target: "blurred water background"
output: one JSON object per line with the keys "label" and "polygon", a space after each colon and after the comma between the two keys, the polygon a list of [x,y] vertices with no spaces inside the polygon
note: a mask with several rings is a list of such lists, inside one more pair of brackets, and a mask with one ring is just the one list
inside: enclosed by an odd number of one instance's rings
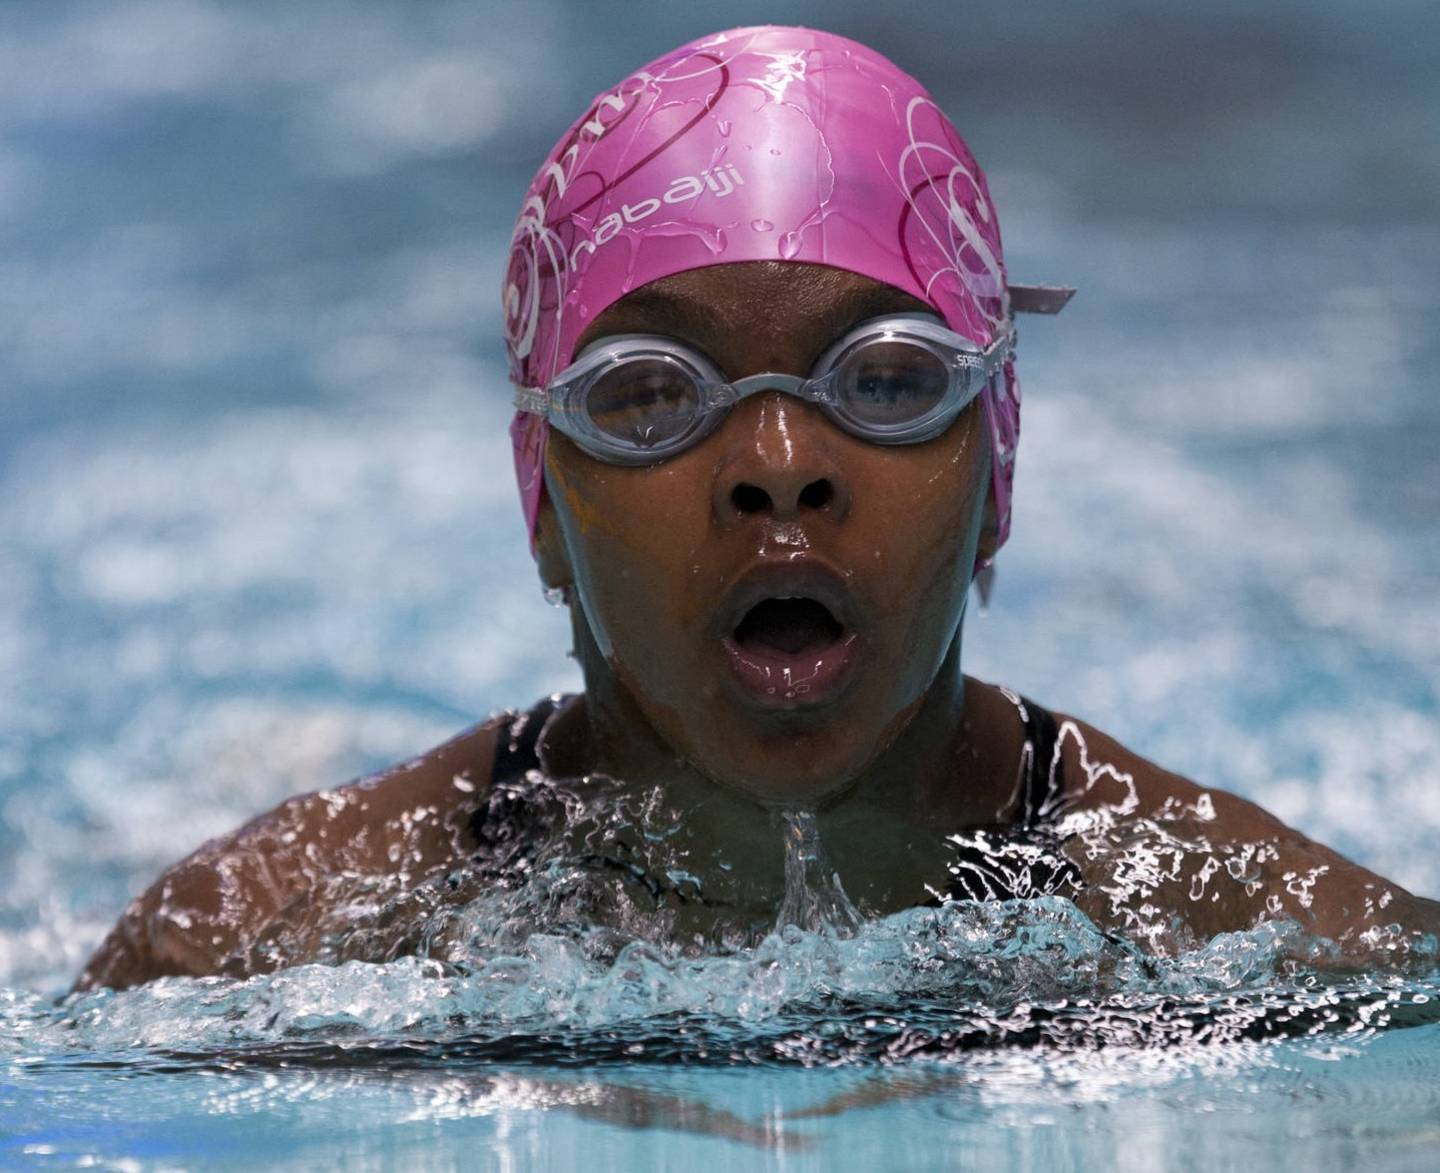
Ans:
{"label": "blurred water background", "polygon": [[[125,902],[169,862],[290,793],[334,783],[416,752],[492,711],[576,684],[561,616],[544,605],[526,550],[510,475],[497,289],[511,222],[533,167],[593,94],[682,39],[761,20],[813,24],[869,42],[928,83],[990,174],[1013,280],[1074,283],[1081,291],[1061,318],[1022,320],[1023,429],[1014,523],[990,613],[970,618],[968,670],[1085,717],[1173,770],[1236,790],[1413,890],[1440,896],[1440,202],[1440,9],[1427,2],[961,4],[893,9],[850,1],[705,6],[489,0],[255,0],[0,0],[0,982],[11,1005],[60,994]],[[920,1168],[949,1140],[1016,1167],[1055,1168],[1216,1151],[1196,1108],[1229,1113],[1231,1137],[1285,1157],[1406,1167],[1436,1141],[1432,1027],[1349,1055],[1211,1055],[1202,1077],[1153,1057],[1132,1070],[974,1074],[964,1094],[815,1135],[858,1162],[887,1136]],[[412,1131],[371,1128],[346,1152],[375,1167],[409,1159],[420,1136],[438,1164],[488,1151],[511,1161],[601,1151],[640,1165],[665,1161],[673,1137],[539,1113],[523,1088],[477,1115],[443,1081],[404,1091],[319,1081],[223,1086],[177,1075],[172,1106],[88,1073],[49,1076],[13,1062],[0,1089],[0,1160],[184,1166],[226,1149],[257,1116],[293,1140],[265,1157],[323,1164],[348,1095]],[[1304,1149],[1296,1137],[1325,1135],[1330,1109],[1294,1110],[1280,1130],[1247,1113],[1247,1086],[1265,1103],[1389,1104],[1403,1123]],[[719,1073],[688,1077],[745,1116],[821,1093]],[[693,1142],[709,1160],[735,1140]]]}

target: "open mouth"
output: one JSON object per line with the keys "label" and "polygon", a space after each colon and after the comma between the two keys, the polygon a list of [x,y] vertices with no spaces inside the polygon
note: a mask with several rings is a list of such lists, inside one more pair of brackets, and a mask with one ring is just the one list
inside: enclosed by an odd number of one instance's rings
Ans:
{"label": "open mouth", "polygon": [[781,657],[794,657],[824,650],[833,646],[843,637],[845,629],[824,604],[812,598],[765,598],[748,610],[734,630],[733,641],[742,651]]}
{"label": "open mouth", "polygon": [[720,610],[718,634],[734,678],[747,702],[766,708],[793,709],[816,706],[834,698],[845,686],[858,638],[855,601],[842,577],[825,567],[788,565],[777,567],[761,567],[744,576],[731,591],[728,605]]}

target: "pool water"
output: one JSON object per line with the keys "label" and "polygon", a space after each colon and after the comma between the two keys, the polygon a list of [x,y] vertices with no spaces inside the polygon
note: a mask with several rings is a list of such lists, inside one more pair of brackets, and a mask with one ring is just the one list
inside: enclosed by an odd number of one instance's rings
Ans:
{"label": "pool water", "polygon": [[[456,161],[490,131],[476,122],[453,144],[367,101],[346,70],[388,61],[376,85],[423,84],[487,109],[451,47],[465,5],[433,5],[410,26],[388,5],[336,4],[294,29],[280,6],[238,10],[153,2],[0,13],[0,97],[39,92],[38,62],[92,61],[109,19],[180,45],[191,61],[230,61],[227,36],[265,37],[271,65],[227,89],[207,70],[157,70],[171,53],[107,53],[63,103],[11,101],[0,149],[0,918],[0,1164],[45,1167],[672,1167],[691,1162],[750,1168],[1430,1168],[1440,1147],[1440,973],[1335,975],[1312,944],[1280,925],[1233,936],[1157,966],[1099,934],[1062,900],[914,911],[845,934],[821,923],[697,957],[610,935],[602,948],[546,931],[470,961],[302,967],[245,982],[169,980],[127,993],[61,997],[126,900],[182,854],[294,792],[330,785],[411,755],[493,711],[578,686],[563,614],[545,605],[526,551],[510,476],[495,296],[508,219],[541,142],[488,169]],[[1101,181],[1005,169],[998,121],[984,144],[1016,278],[1071,282],[1083,291],[1060,319],[1021,322],[1025,408],[1014,523],[989,611],[969,616],[966,670],[1086,718],[1168,768],[1238,792],[1413,891],[1440,896],[1440,397],[1440,225],[1395,203],[1379,218],[1276,196],[1294,215],[1197,196],[1162,221]],[[1342,117],[1328,145],[1353,162],[1367,146]],[[337,34],[335,58],[284,52]],[[98,160],[103,182],[73,182]]]}

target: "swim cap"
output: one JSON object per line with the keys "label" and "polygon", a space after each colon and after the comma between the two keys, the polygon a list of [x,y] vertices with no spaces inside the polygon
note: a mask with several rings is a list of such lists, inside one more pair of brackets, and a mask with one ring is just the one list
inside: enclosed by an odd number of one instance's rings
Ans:
{"label": "swim cap", "polygon": [[[961,137],[922,86],[879,53],[846,38],[810,29],[763,26],[736,29],[693,41],[653,61],[601,95],[553,148],[530,185],[516,225],[502,293],[511,377],[521,387],[543,387],[572,361],[575,340],[598,313],[634,288],[674,273],[721,263],[768,260],[810,262],[845,269],[897,287],[932,305],[951,329],[985,346],[1007,325],[1011,307],[998,225],[984,176]],[[1021,392],[1011,360],[981,396],[993,443],[992,475],[1001,543],[1007,535]],[[548,428],[542,416],[518,412],[511,427],[518,483],[532,539],[544,488],[543,467]]]}

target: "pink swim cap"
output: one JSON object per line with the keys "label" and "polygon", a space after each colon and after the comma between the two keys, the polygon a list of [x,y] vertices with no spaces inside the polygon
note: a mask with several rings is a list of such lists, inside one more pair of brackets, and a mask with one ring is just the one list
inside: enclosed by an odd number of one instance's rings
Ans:
{"label": "pink swim cap", "polygon": [[[984,346],[1005,326],[1011,309],[998,225],[983,174],[960,136],[921,85],[877,52],[841,36],[800,28],[765,26],[732,30],[691,42],[645,66],[599,97],[556,145],[531,183],[515,228],[503,293],[510,375],[522,387],[543,387],[572,361],[575,341],[595,315],[634,288],[674,273],[721,263],[767,260],[812,262],[848,270],[899,288],[932,305],[954,331]],[[1021,393],[1012,360],[981,396],[993,441],[993,485],[1002,542],[1007,535]],[[511,428],[519,489],[532,540],[544,488],[543,469],[548,426],[541,416],[518,412]]]}

